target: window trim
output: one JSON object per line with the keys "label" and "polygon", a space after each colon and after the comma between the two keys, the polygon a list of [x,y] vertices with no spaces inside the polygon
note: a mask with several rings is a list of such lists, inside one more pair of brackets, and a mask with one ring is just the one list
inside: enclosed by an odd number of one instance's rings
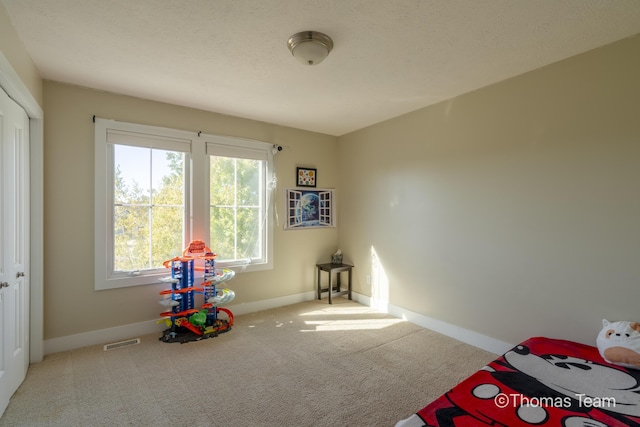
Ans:
{"label": "window trim", "polygon": [[[265,211],[264,215],[264,238],[262,242],[264,257],[260,263],[245,263],[221,261],[216,261],[216,265],[222,268],[232,268],[241,271],[259,271],[273,268],[273,234],[274,223],[272,219],[275,214],[274,191],[275,174],[273,160],[273,145],[261,141],[217,135],[201,135],[206,144],[205,146],[206,156],[205,162],[209,163],[209,156],[214,155],[267,161],[263,177],[265,188],[261,196]],[[205,229],[208,237],[210,229],[209,207],[210,195],[208,182],[210,169],[206,166],[206,202]]]}
{"label": "window trim", "polygon": [[[185,152],[185,228],[183,238],[186,246],[196,236],[205,236],[205,241],[209,240],[209,150],[224,150],[231,157],[260,156],[260,160],[266,160],[265,181],[265,190],[262,195],[265,204],[264,233],[264,258],[262,262],[245,264],[234,262],[216,263],[221,267],[232,268],[238,272],[273,269],[273,235],[275,207],[273,194],[274,170],[272,149],[273,145],[265,142],[226,136],[206,134],[153,126],[95,118],[95,211],[94,216],[95,290],[102,290],[158,283],[159,279],[168,275],[165,269],[149,270],[145,272],[114,273],[112,269],[113,265],[113,236],[110,231],[113,227],[113,207],[106,202],[113,200],[113,144],[144,146]],[[127,138],[137,139],[136,144],[126,144]]]}

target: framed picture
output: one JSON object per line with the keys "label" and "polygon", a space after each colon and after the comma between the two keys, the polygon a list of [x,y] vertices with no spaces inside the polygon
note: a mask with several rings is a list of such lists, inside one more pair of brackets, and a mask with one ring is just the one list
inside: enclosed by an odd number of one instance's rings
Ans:
{"label": "framed picture", "polygon": [[310,168],[297,167],[296,176],[297,187],[316,187],[317,177],[317,170]]}
{"label": "framed picture", "polygon": [[311,190],[294,188],[289,189],[285,189],[286,213],[285,229],[301,229],[331,227],[335,227],[335,201],[334,194],[335,190],[331,189],[317,189]]}

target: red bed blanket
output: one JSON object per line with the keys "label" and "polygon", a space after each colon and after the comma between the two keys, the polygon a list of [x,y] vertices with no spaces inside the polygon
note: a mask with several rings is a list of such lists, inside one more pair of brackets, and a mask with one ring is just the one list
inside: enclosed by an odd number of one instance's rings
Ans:
{"label": "red bed blanket", "polygon": [[594,347],[568,341],[538,337],[534,337],[520,344],[472,375],[409,418],[397,423],[395,427],[415,427],[528,426],[596,427],[613,426],[640,426],[640,371],[616,366],[605,362]]}

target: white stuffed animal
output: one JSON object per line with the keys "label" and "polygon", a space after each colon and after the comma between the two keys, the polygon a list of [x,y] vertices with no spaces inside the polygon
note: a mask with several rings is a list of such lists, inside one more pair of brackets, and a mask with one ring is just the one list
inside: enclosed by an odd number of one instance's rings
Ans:
{"label": "white stuffed animal", "polygon": [[626,321],[610,322],[604,318],[603,323],[603,328],[600,332],[596,340],[598,349],[601,355],[607,362],[629,368],[640,369],[640,322],[632,322]]}

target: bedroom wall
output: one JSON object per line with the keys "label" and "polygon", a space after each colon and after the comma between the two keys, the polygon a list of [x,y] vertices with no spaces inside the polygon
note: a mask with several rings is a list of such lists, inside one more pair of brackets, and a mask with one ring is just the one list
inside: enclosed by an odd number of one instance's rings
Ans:
{"label": "bedroom wall", "polygon": [[543,335],[593,344],[602,320],[638,320],[637,302],[640,297],[640,54],[640,36],[636,36],[341,137],[338,146],[340,180],[339,245],[355,264],[354,290],[370,297],[379,307],[414,313],[513,344],[530,336]]}
{"label": "bedroom wall", "polygon": [[[92,116],[137,123],[255,139],[282,145],[285,149],[274,157],[278,181],[277,204],[280,218],[284,218],[283,188],[295,186],[295,166],[315,167],[319,170],[318,187],[333,188],[337,187],[337,141],[335,137],[120,95],[52,82],[44,81],[44,93],[46,118],[45,135],[46,149],[45,158],[45,277],[44,336],[46,340],[158,319],[161,309],[158,292],[167,286],[160,284],[111,290],[95,291],[93,282],[94,208],[94,128]],[[314,290],[315,263],[328,260],[337,247],[337,229],[319,229],[284,231],[281,224],[275,228],[274,270],[239,274],[228,284],[236,293],[235,308],[244,304],[304,294]]]}
{"label": "bedroom wall", "polygon": [[4,55],[36,101],[41,107],[43,104],[43,97],[42,92],[43,83],[36,67],[12,25],[3,5],[0,4],[0,52]]}

